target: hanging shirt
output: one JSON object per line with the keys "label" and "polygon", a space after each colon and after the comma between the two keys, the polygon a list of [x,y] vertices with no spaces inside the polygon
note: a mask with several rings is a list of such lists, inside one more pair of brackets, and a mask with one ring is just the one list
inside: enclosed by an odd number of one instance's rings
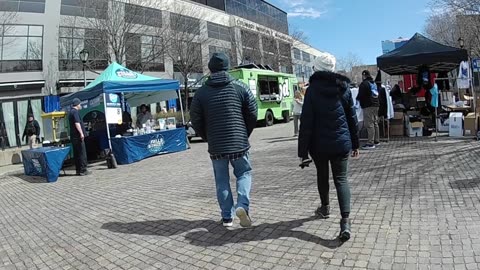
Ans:
{"label": "hanging shirt", "polygon": [[433,87],[430,90],[431,96],[432,94],[431,102],[430,102],[432,107],[437,108],[438,106],[439,93],[437,84],[435,83]]}
{"label": "hanging shirt", "polygon": [[469,64],[467,61],[464,61],[460,63],[460,64],[457,83],[459,89],[466,89],[470,88],[470,80],[472,76],[471,77],[471,72]]}

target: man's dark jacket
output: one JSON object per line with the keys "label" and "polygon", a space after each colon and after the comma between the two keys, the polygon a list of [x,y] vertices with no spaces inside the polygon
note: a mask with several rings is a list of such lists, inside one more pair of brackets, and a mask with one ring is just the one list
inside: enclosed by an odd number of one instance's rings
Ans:
{"label": "man's dark jacket", "polygon": [[305,159],[309,154],[314,157],[322,157],[329,158],[347,155],[353,149],[358,149],[359,145],[357,121],[356,113],[352,96],[349,86],[350,82],[348,78],[342,75],[330,72],[322,71],[318,71],[311,76],[310,81],[310,85],[307,90],[302,111],[298,150],[298,156]]}
{"label": "man's dark jacket", "polygon": [[208,142],[209,150],[210,155],[222,155],[243,153],[249,150],[250,146],[248,139],[256,126],[257,118],[257,104],[256,100],[248,86],[232,77],[225,71],[213,73],[203,86],[197,90],[192,103],[190,113],[192,124],[194,129],[204,140]]}
{"label": "man's dark jacket", "polygon": [[[40,135],[40,126],[37,120],[34,119],[33,121],[27,121],[27,123],[26,123],[22,137],[22,139],[24,139],[33,135],[36,135],[38,138]],[[33,133],[31,132],[34,131]]]}
{"label": "man's dark jacket", "polygon": [[375,97],[372,92],[370,83],[371,83],[375,84],[373,79],[372,77],[368,77],[360,84],[359,88],[359,92],[357,96],[357,100],[358,100],[362,109],[364,109],[372,107],[379,107],[379,101],[378,96]]}

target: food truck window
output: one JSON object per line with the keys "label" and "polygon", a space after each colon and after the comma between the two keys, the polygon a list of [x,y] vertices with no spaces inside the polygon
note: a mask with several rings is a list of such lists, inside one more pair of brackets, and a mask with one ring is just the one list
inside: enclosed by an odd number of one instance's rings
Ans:
{"label": "food truck window", "polygon": [[259,80],[260,95],[267,95],[271,96],[280,95],[280,89],[278,79],[277,77],[263,76],[259,76],[258,80]]}

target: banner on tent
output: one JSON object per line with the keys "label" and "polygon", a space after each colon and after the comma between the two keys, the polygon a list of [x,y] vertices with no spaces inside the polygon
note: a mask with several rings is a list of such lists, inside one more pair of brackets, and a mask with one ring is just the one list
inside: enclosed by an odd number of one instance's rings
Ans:
{"label": "banner on tent", "polygon": [[111,138],[112,147],[118,164],[128,164],[136,162],[152,156],[183,151],[187,149],[186,138],[186,131],[183,127],[178,129],[168,130],[142,135],[129,137],[115,138]]}
{"label": "banner on tent", "polygon": [[122,117],[121,100],[120,95],[119,95],[115,93],[111,93],[107,94],[103,94],[105,95],[105,112],[106,120],[108,124],[122,124]]}

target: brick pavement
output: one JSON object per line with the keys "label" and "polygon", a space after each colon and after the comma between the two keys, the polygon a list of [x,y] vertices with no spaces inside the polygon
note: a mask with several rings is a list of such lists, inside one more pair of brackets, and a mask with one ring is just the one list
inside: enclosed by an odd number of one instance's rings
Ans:
{"label": "brick pavement", "polygon": [[48,184],[34,178],[6,176],[0,178],[0,269],[480,269],[480,186],[478,161],[480,152],[477,142],[444,138],[437,142],[427,139],[402,139],[391,142],[372,152],[363,152],[361,159],[351,161],[353,238],[343,245],[335,239],[339,229],[338,205],[332,184],[332,217],[327,220],[317,220],[311,216],[319,203],[313,168],[301,170],[297,167],[296,146],[290,127],[279,125],[256,130],[252,139],[253,149],[254,183],[252,195],[252,215],[255,225],[252,229],[241,229],[237,223],[233,229],[225,229],[218,224],[219,212],[215,197],[212,174],[205,143],[194,143],[189,151],[150,159],[114,170],[107,170],[105,166],[93,167],[94,175],[85,178],[63,177],[56,183]]}

